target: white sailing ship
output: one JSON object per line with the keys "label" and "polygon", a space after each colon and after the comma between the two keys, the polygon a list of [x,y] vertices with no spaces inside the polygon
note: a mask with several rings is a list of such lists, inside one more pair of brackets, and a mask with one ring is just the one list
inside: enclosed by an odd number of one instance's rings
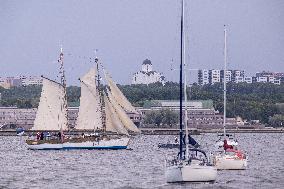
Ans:
{"label": "white sailing ship", "polygon": [[[130,139],[129,131],[136,133],[140,133],[140,131],[130,119],[116,99],[122,99],[120,103],[126,103],[127,100],[116,86],[108,87],[112,89],[105,92],[99,90],[100,82],[100,77],[98,73],[98,60],[96,57],[96,67],[91,68],[80,80],[81,84],[81,91],[80,104],[76,127],[76,132],[80,131],[82,135],[64,135],[63,131],[67,131],[67,112],[66,89],[64,72],[63,67],[63,54],[61,51],[60,59],[62,71],[62,84],[56,82],[43,77],[43,86],[39,106],[34,125],[32,130],[41,131],[41,136],[45,131],[54,132],[59,132],[54,136],[43,136],[27,140],[28,148],[31,149],[39,149],[43,150],[50,149],[126,149],[129,143]],[[109,76],[107,80],[113,84],[114,83]],[[89,132],[93,130],[93,134],[84,134],[84,132]],[[132,107],[129,101],[128,108]],[[112,93],[116,88],[116,93]],[[131,108],[135,111],[135,107]],[[118,94],[119,96],[115,98]]]}
{"label": "white sailing ship", "polygon": [[86,136],[78,141],[68,140],[70,141],[64,143],[64,148],[67,149],[126,149],[130,139],[128,132],[140,133],[140,131],[127,115],[122,105],[127,104],[125,107],[130,108],[134,111],[135,109],[124,96],[109,76],[106,77],[110,90],[108,89],[104,92],[100,92],[99,88],[101,79],[98,73],[98,60],[96,57],[96,66],[90,69],[89,72],[80,79],[81,83],[81,94],[79,111],[77,121],[76,130],[81,132],[93,130],[94,134]]}
{"label": "white sailing ship", "polygon": [[224,80],[223,78],[224,84],[224,105],[223,126],[223,136],[222,134],[216,144],[217,148],[224,148],[220,151],[217,151],[214,156],[213,161],[214,164],[218,170],[227,170],[225,169],[233,170],[237,170],[246,169],[247,165],[247,155],[237,148],[238,144],[238,142],[232,135],[228,134],[226,134],[226,82],[227,60],[227,31],[225,26],[224,31]]}
{"label": "white sailing ship", "polygon": [[[166,160],[166,167],[165,174],[167,182],[204,182],[215,181],[217,176],[217,169],[209,163],[208,157],[204,151],[199,149],[194,148],[190,149],[188,145],[189,145],[189,139],[193,140],[195,144],[191,141],[191,142],[196,147],[196,142],[189,136],[187,123],[188,119],[187,112],[187,97],[186,86],[187,88],[186,81],[186,68],[184,68],[185,76],[184,88],[185,102],[185,117],[184,121],[186,134],[183,136],[182,125],[182,71],[183,63],[185,67],[184,55],[184,51],[183,30],[184,8],[184,1],[182,0],[181,28],[181,53],[180,76],[180,150],[176,158],[170,160]],[[186,139],[184,141],[186,146],[186,150],[183,150],[183,137]]]}

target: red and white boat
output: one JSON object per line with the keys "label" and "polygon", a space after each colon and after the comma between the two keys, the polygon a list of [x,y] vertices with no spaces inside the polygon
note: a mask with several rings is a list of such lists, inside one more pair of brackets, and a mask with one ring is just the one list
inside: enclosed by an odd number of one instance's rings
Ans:
{"label": "red and white boat", "polygon": [[227,42],[227,31],[225,26],[224,31],[224,77],[223,81],[224,85],[224,105],[223,126],[223,134],[217,142],[216,145],[220,148],[224,148],[220,151],[216,152],[213,158],[213,163],[218,170],[239,170],[246,169],[247,165],[247,155],[242,151],[238,149],[237,148],[238,142],[236,139],[232,138],[232,135],[226,134],[226,93],[227,71],[227,46],[226,48]]}

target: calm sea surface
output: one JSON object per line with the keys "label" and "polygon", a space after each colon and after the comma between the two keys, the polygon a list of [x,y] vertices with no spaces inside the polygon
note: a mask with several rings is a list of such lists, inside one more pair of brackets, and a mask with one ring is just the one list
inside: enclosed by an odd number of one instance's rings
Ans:
{"label": "calm sea surface", "polygon": [[[164,171],[164,161],[165,157],[175,152],[175,150],[158,149],[157,144],[161,142],[165,143],[170,140],[173,141],[174,136],[136,136],[130,145],[133,150],[102,151],[90,150],[48,151],[31,151],[27,149],[23,141],[18,137],[0,137],[0,188],[167,188],[238,188],[284,188],[284,134],[236,134],[241,148],[248,152],[249,156],[248,169],[241,171],[219,171],[217,179],[214,183],[195,183],[169,184],[165,182]],[[194,137],[207,149],[211,150],[217,137],[216,134],[206,134]]]}

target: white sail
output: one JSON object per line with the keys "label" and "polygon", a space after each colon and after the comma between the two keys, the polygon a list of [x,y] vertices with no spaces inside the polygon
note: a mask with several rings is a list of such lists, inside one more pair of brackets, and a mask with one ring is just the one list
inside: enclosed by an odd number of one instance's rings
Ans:
{"label": "white sail", "polygon": [[106,72],[105,75],[105,76],[111,91],[110,91],[118,104],[126,111],[130,112],[137,113],[136,109],[135,109],[123,94],[114,82]]}
{"label": "white sail", "polygon": [[43,83],[40,101],[32,130],[61,130],[59,129],[67,130],[67,110],[65,106],[66,102],[64,90],[64,87],[60,84],[56,82],[43,77]]}
{"label": "white sail", "polygon": [[115,110],[120,120],[123,124],[126,129],[137,133],[140,133],[140,131],[137,127],[128,116],[122,108],[116,101],[111,93],[108,90],[108,95],[110,102]]}
{"label": "white sail", "polygon": [[105,109],[105,114],[106,118],[105,123],[106,127],[106,131],[110,131],[119,133],[120,134],[124,134],[128,135],[128,134],[127,130],[126,130],[118,117],[118,116],[113,107],[106,96],[107,95],[104,95]]}
{"label": "white sail", "polygon": [[96,81],[96,76],[97,72],[96,68],[91,68],[88,73],[84,75],[81,79],[81,91],[80,104],[78,116],[77,120],[76,129],[81,130],[85,130],[102,129],[102,116],[100,104],[100,98],[97,90]]}

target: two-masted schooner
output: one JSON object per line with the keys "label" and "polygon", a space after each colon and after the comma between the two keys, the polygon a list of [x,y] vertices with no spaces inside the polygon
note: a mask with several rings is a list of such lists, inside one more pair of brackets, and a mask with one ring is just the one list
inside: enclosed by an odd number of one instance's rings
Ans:
{"label": "two-masted schooner", "polygon": [[[98,70],[99,66],[98,58],[95,59],[95,66],[90,69],[80,80],[81,86],[81,92],[79,112],[75,128],[76,133],[82,133],[79,135],[70,134],[68,126],[67,112],[66,84],[63,63],[63,53],[61,48],[59,61],[61,66],[60,70],[61,76],[61,83],[56,82],[47,78],[43,77],[43,85],[38,109],[32,130],[39,132],[37,137],[33,136],[26,141],[29,149],[45,150],[50,149],[126,149],[129,143],[130,139],[129,131],[133,133],[140,133],[140,131],[127,115],[125,111],[136,111],[135,109],[122,93],[112,80],[109,75],[105,73],[108,86],[105,91],[100,89],[100,78]],[[92,131],[94,131],[90,134],[83,134]]]}

